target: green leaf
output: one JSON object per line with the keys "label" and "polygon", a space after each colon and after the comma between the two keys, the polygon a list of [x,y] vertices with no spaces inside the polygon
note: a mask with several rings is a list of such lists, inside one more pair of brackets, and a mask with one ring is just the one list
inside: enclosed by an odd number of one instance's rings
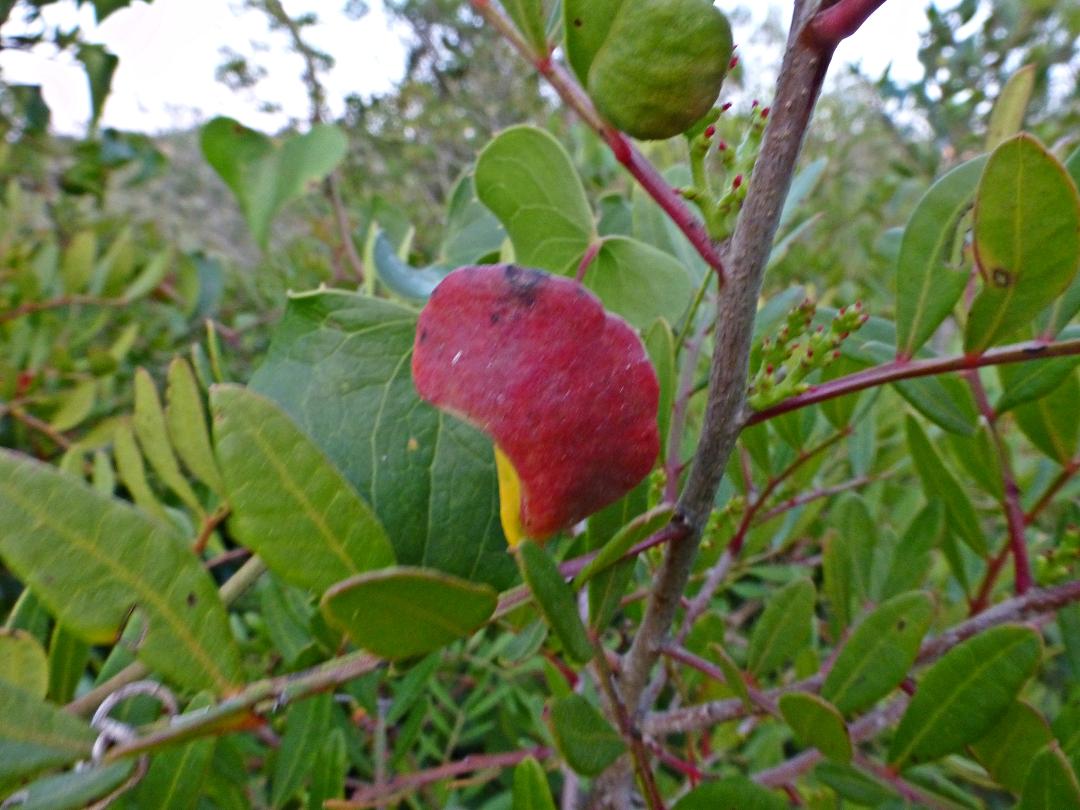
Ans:
{"label": "green leaf", "polygon": [[996,782],[1015,794],[1020,795],[1030,766],[1037,753],[1054,739],[1049,726],[1041,714],[1028,703],[1017,701],[988,732],[970,746],[975,757]]}
{"label": "green leaf", "polygon": [[995,101],[990,117],[985,147],[987,152],[994,150],[1008,138],[1013,136],[1023,128],[1023,121],[1034,87],[1036,76],[1035,64],[1028,64],[1020,68],[1011,75]]}
{"label": "green leaf", "polygon": [[677,371],[675,337],[668,322],[658,318],[644,333],[643,340],[657,374],[660,390],[658,405],[658,430],[661,440],[661,458],[665,458],[667,441],[677,382]]}
{"label": "green leaf", "polygon": [[798,742],[805,747],[816,748],[829,759],[843,763],[849,763],[853,753],[852,742],[846,724],[837,708],[819,696],[803,692],[791,692],[781,696],[778,705],[783,718],[792,729]]}
{"label": "green leaf", "polygon": [[104,106],[110,91],[114,73],[119,63],[119,58],[100,44],[81,43],[76,52],[76,58],[84,67],[90,89],[92,114],[89,128],[92,132],[97,128]]}
{"label": "green leaf", "polygon": [[620,736],[599,711],[582,695],[571,694],[554,702],[551,708],[551,722],[556,746],[570,768],[577,773],[587,776],[596,776],[626,751],[626,745]]}
{"label": "green leaf", "polygon": [[[995,404],[995,412],[1000,414],[1049,394],[1063,384],[1080,363],[1080,356],[1071,356],[998,366],[998,372],[1002,387],[1002,393]],[[1080,337],[1079,333],[1073,337]]]}
{"label": "green leaf", "polygon": [[593,657],[593,648],[577,610],[577,601],[574,592],[563,578],[554,560],[531,539],[525,539],[519,547],[523,575],[549,625],[562,644],[568,656],[583,665]]}
{"label": "green leaf", "polygon": [[974,250],[984,285],[972,306],[965,334],[965,352],[978,355],[999,340],[1021,329],[1068,288],[1080,266],[1080,196],[1064,167],[1031,136],[1023,134],[1002,143],[990,157],[981,179],[975,205]]}
{"label": "green leaf", "polygon": [[86,668],[90,657],[90,645],[58,623],[54,628],[50,640],[48,654],[48,696],[51,701],[62,704],[70,701],[73,697]]}
{"label": "green leaf", "polygon": [[398,305],[344,292],[318,292],[293,296],[273,338],[266,361],[252,378],[251,387],[279,403],[307,436],[311,437],[371,506],[392,541],[398,561],[404,565],[422,565],[503,588],[515,578],[515,565],[507,551],[498,516],[498,494],[491,441],[476,429],[420,401],[411,380],[410,365],[417,314]]}
{"label": "green leaf", "polygon": [[1017,424],[1026,437],[1041,451],[1060,464],[1067,465],[1076,453],[1080,428],[1080,421],[1076,417],[1076,404],[1080,399],[1080,376],[1074,371],[1060,385],[1047,395],[1035,401],[1021,405],[1013,410]]}
{"label": "green leaf", "polygon": [[0,679],[0,786],[6,786],[15,779],[25,778],[46,769],[65,766],[88,757],[97,735],[88,724],[6,681]]}
{"label": "green leaf", "polygon": [[953,169],[935,182],[917,204],[904,232],[897,264],[897,291],[896,308],[897,348],[901,356],[912,357],[922,347],[955,306],[968,280],[964,267],[950,267],[949,263],[958,225],[971,207],[979,179],[987,160],[986,156],[980,156]]}
{"label": "green leaf", "polygon": [[[217,740],[212,736],[199,739],[156,753],[151,760],[149,769],[133,793],[134,806],[142,810],[190,810],[195,807],[203,791],[204,780],[208,773]],[[213,703],[209,694],[203,693],[194,698],[187,707],[186,714],[204,711]]]}
{"label": "green leaf", "polygon": [[281,208],[304,193],[308,185],[323,180],[346,155],[347,137],[334,125],[316,124],[307,134],[290,136],[279,146],[268,137],[230,118],[218,117],[206,124],[202,130],[201,143],[204,156],[236,196],[256,243],[263,249],[267,247],[272,221]]}
{"label": "green leaf", "polygon": [[878,807],[885,804],[895,795],[887,785],[851,766],[830,762],[823,762],[814,769],[813,776],[832,789],[841,797],[858,805],[868,807]]}
{"label": "green leaf", "polygon": [[136,276],[123,292],[121,297],[127,301],[134,301],[150,293],[157,288],[173,265],[173,254],[170,247],[162,250],[152,257],[141,272]]}
{"label": "green leaf", "polygon": [[881,590],[881,598],[887,599],[922,586],[933,562],[932,551],[941,544],[946,526],[945,508],[937,499],[928,502],[912,520],[894,549],[888,572]]}
{"label": "green leaf", "polygon": [[117,426],[113,436],[113,452],[119,477],[137,506],[146,513],[163,522],[168,520],[165,510],[155,495],[148,482],[142,454],[139,449],[130,421],[126,419]]}
{"label": "green leaf", "polygon": [[465,581],[438,571],[415,568],[395,567],[358,575],[336,585],[324,594],[321,604],[323,612],[329,622],[345,631],[357,645],[382,657],[393,660],[422,655],[473,633],[489,619],[496,606],[497,594],[490,586]]}
{"label": "green leaf", "polygon": [[92,644],[112,643],[136,605],[149,621],[137,653],[147,665],[189,688],[210,688],[221,694],[237,683],[240,655],[229,628],[227,615],[212,580],[175,531],[120,501],[113,500],[45,465],[4,450],[0,454],[0,557],[68,629]]}
{"label": "green leaf", "polygon": [[291,708],[286,719],[285,730],[275,760],[271,780],[271,807],[280,808],[295,795],[315,765],[318,745],[329,733],[334,696],[327,693],[302,700]]}
{"label": "green leaf", "polygon": [[[646,510],[648,498],[648,482],[643,482],[617,501],[589,517],[587,525],[586,546],[590,551],[599,550],[592,564],[586,566],[574,580],[573,591],[577,590],[588,581],[589,615],[590,628],[599,629],[606,627],[620,607],[622,597],[633,575],[635,560],[630,560],[614,563],[623,555],[609,556],[615,548],[620,547],[629,540],[623,552],[660,525],[655,521],[646,521],[640,531],[629,526],[637,516]],[[606,562],[610,567],[600,569]],[[619,537],[618,546],[613,541]]]}
{"label": "green leaf", "polygon": [[145,368],[137,368],[134,380],[134,413],[132,424],[143,453],[163,483],[167,486],[194,512],[201,515],[203,511],[201,504],[179,468],[168,434],[165,417],[154,382]]}
{"label": "green leaf", "polygon": [[530,756],[520,762],[514,769],[513,782],[513,797],[512,804],[513,810],[556,810],[544,770],[536,759]]}
{"label": "green leaf", "polygon": [[455,267],[477,263],[491,256],[497,256],[506,238],[506,233],[502,225],[489,209],[482,204],[476,194],[474,178],[472,172],[463,174],[450,192],[446,216],[446,227],[437,259],[438,264],[449,267]]}
{"label": "green leaf", "polygon": [[901,683],[915,662],[922,639],[929,627],[933,614],[932,602],[926,594],[918,591],[897,596],[882,604],[859,624],[841,649],[822,687],[821,696],[830,701],[845,715],[855,714],[869,707]]}
{"label": "green leaf", "polygon": [[538,56],[546,56],[548,51],[545,16],[542,0],[501,0],[504,8],[526,40],[532,47]]}
{"label": "green leaf", "polygon": [[59,406],[50,420],[50,425],[57,431],[63,432],[76,427],[83,423],[93,411],[97,396],[97,381],[92,379],[82,381],[73,387],[63,392],[59,399]]}
{"label": "green leaf", "polygon": [[722,810],[788,810],[788,802],[769,790],[742,776],[736,776],[713,782],[708,782],[696,788],[676,802],[671,810]]}
{"label": "green leaf", "polygon": [[725,683],[748,710],[753,708],[750,693],[742,672],[734,660],[720,644],[715,642],[709,644],[709,650],[724,675]]}
{"label": "green leaf", "polygon": [[35,698],[42,699],[46,696],[49,680],[49,666],[46,653],[41,644],[34,636],[22,630],[0,629],[0,682],[22,689]]}
{"label": "green leaf", "polygon": [[346,577],[394,564],[394,552],[383,529],[369,507],[320,450],[276,404],[260,395],[236,385],[215,385],[210,394],[216,452],[232,509],[228,526],[238,541],[255,551],[282,580],[320,592]]}
{"label": "green leaf", "polygon": [[755,676],[771,673],[792,660],[799,651],[810,644],[813,636],[812,621],[816,596],[814,585],[809,579],[799,578],[774,592],[757,622],[750,637],[748,656],[748,670]]}
{"label": "green leaf", "polygon": [[422,268],[414,268],[400,258],[387,238],[381,231],[374,235],[371,250],[372,263],[379,278],[391,292],[409,301],[425,301],[437,285],[451,270],[452,266],[435,264]]}
{"label": "green leaf", "polygon": [[344,796],[346,774],[349,770],[345,738],[342,728],[334,728],[320,749],[312,775],[311,784],[308,794],[308,810],[323,810],[325,803],[328,799],[338,799]]}
{"label": "green leaf", "polygon": [[530,126],[516,126],[503,131],[484,148],[477,161],[475,173],[476,192],[479,198],[502,222],[513,243],[516,261],[524,265],[563,274],[574,271],[581,256],[596,237],[593,219],[581,181],[566,151],[555,138],[543,130]]}
{"label": "green leaf", "polygon": [[678,322],[689,305],[693,290],[689,275],[683,265],[672,256],[643,242],[620,236],[604,237],[599,244],[599,250],[586,272],[583,284],[597,294],[607,309],[621,316],[640,331],[648,328],[658,317],[670,323]]}
{"label": "green leaf", "polygon": [[168,370],[165,417],[169,437],[174,448],[188,470],[223,500],[225,488],[212,448],[201,391],[191,366],[182,358],[173,358]]}
{"label": "green leaf", "polygon": [[565,41],[565,45],[568,61],[583,86],[587,84],[589,70],[593,59],[607,37],[611,24],[624,0],[563,0]]}
{"label": "green leaf", "polygon": [[906,421],[907,444],[928,499],[939,499],[944,503],[948,522],[969,547],[978,555],[983,556],[987,554],[986,542],[973,506],[969,497],[943,461],[916,420],[909,416]]}
{"label": "green leaf", "polygon": [[889,752],[889,761],[895,768],[936,759],[957,750],[985,735],[1009,709],[1023,685],[1035,672],[1040,662],[1042,651],[1041,637],[1027,627],[1004,625],[986,631],[953,648],[924,674],[894,736]]}
{"label": "green leaf", "polygon": [[1070,764],[1056,744],[1043,749],[1031,762],[1023,788],[1021,799],[1016,810],[1061,810],[1080,807],[1080,786]]}
{"label": "green leaf", "polygon": [[21,802],[16,806],[24,810],[80,810],[111,794],[127,781],[135,768],[136,762],[122,761],[110,765],[75,771],[45,778],[28,786]]}

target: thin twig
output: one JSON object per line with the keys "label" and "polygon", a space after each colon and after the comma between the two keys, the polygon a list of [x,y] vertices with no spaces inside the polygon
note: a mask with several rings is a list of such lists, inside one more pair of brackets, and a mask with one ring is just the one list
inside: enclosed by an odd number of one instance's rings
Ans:
{"label": "thin twig", "polygon": [[745,422],[747,427],[792,411],[862,390],[909,379],[985,367],[1080,354],[1080,338],[1049,343],[1037,340],[993,348],[978,356],[958,355],[949,357],[911,360],[902,358],[813,386],[805,392],[770,407],[749,414]]}
{"label": "thin twig", "polygon": [[107,298],[89,295],[68,295],[47,300],[26,302],[9,310],[0,313],[0,323],[5,323],[34,313],[56,309],[77,306],[121,307],[130,303],[126,298]]}
{"label": "thin twig", "polygon": [[1035,504],[1024,516],[1025,523],[1030,526],[1041,513],[1053,500],[1058,493],[1080,469],[1080,455],[1066,464],[1062,471],[1054,480]]}
{"label": "thin twig", "polygon": [[62,433],[44,421],[18,406],[14,406],[7,409],[12,418],[21,423],[30,429],[42,434],[63,450],[69,450],[72,446],[72,442]]}

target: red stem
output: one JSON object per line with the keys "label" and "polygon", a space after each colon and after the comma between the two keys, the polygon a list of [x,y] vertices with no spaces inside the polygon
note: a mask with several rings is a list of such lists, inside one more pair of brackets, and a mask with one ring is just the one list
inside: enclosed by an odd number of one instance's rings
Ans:
{"label": "red stem", "polygon": [[1033,523],[1041,512],[1045,509],[1057,494],[1080,469],[1080,455],[1069,462],[1036,503],[1024,516],[1025,523],[1029,525]]}
{"label": "red stem", "polygon": [[833,5],[819,12],[810,23],[809,32],[819,46],[825,48],[833,48],[843,40],[856,32],[875,10],[884,4],[885,0],[840,0]]}
{"label": "red stem", "polygon": [[751,414],[745,421],[745,426],[753,425],[795,410],[852,393],[886,384],[920,377],[989,366],[1080,354],[1080,338],[1052,343],[1029,341],[996,348],[977,356],[962,355],[950,357],[915,360],[899,359],[813,386],[803,393]]}

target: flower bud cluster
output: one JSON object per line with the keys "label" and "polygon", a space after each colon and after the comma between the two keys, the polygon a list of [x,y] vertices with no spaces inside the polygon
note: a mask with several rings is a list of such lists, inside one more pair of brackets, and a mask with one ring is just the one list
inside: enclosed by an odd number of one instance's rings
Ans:
{"label": "flower bud cluster", "polygon": [[826,367],[840,357],[840,345],[869,319],[860,302],[841,309],[826,329],[825,325],[812,326],[817,304],[807,298],[789,312],[784,324],[776,336],[765,336],[760,343],[760,367],[751,382],[748,392],[748,401],[751,407],[758,410],[771,406],[807,390],[810,384],[805,381],[811,373]]}

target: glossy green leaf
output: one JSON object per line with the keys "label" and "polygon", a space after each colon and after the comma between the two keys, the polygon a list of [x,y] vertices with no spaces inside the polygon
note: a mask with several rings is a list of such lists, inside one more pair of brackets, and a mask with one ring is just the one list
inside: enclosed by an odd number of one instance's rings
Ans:
{"label": "glossy green leaf", "polygon": [[816,748],[829,759],[843,763],[850,762],[853,752],[851,737],[838,709],[826,700],[816,695],[803,692],[790,692],[781,696],[778,703],[780,711],[785,721],[791,727],[800,745]]}
{"label": "glossy green leaf", "polygon": [[1023,685],[1034,673],[1040,662],[1042,651],[1041,636],[1028,628],[1010,624],[990,629],[956,646],[926,671],[896,731],[889,752],[889,763],[898,768],[939,758],[977,740],[989,731],[1009,709]]}
{"label": "glossy green leaf", "polygon": [[516,262],[558,274],[576,270],[576,263],[596,236],[593,219],[581,181],[566,151],[556,139],[545,131],[531,126],[515,126],[503,131],[485,147],[478,158],[475,173],[476,192],[479,198],[502,222],[513,244]]}
{"label": "glossy green leaf", "polygon": [[212,449],[201,390],[190,365],[183,358],[173,358],[168,370],[165,417],[169,438],[178,455],[188,470],[220,497],[224,498],[224,484]]}
{"label": "glossy green leaf", "polygon": [[78,770],[44,778],[28,786],[18,807],[22,810],[80,810],[110,795],[128,780],[137,763],[129,760],[83,770]]}
{"label": "glossy green leaf", "polygon": [[556,810],[544,770],[536,759],[530,756],[519,763],[514,769],[513,782],[513,797],[512,804],[513,810]]}
{"label": "glossy green leaf", "polygon": [[23,690],[39,700],[46,696],[49,680],[49,667],[46,653],[39,641],[32,635],[22,630],[0,629],[0,681]]}
{"label": "glossy green leaf", "polygon": [[735,776],[713,782],[707,782],[692,790],[673,805],[672,810],[721,810],[721,808],[733,810],[788,810],[789,804],[777,794],[742,776]]}
{"label": "glossy green leaf", "polygon": [[975,205],[974,248],[984,285],[972,306],[965,333],[965,352],[978,355],[999,340],[1019,330],[1068,288],[1080,267],[1080,196],[1064,167],[1031,136],[1021,135],[1003,142],[990,157],[980,183]]}
{"label": "glossy green leaf", "polygon": [[259,554],[269,568],[284,580],[320,592],[346,577],[394,564],[394,553],[385,532],[372,511],[314,443],[298,429],[289,417],[273,402],[243,387],[221,384],[210,389],[215,448],[231,506],[229,528],[237,540]]}
{"label": "glossy green leaf", "polygon": [[593,649],[577,609],[577,602],[575,594],[560,573],[554,560],[532,540],[526,538],[519,547],[523,575],[545,618],[562,644],[568,656],[579,663],[584,663],[592,658]]}
{"label": "glossy green leaf", "polygon": [[326,177],[345,156],[347,149],[347,138],[335,125],[316,124],[307,134],[291,136],[279,145],[263,134],[247,127],[230,118],[218,117],[206,124],[202,130],[201,143],[203,154],[236,196],[256,243],[265,250],[268,243],[272,221],[281,208],[304,193],[308,185]]}
{"label": "glossy green leaf", "polygon": [[909,416],[906,421],[907,444],[927,497],[933,499],[939,499],[944,503],[948,522],[967,545],[978,555],[985,556],[987,552],[986,542],[973,506],[967,493],[946,466],[917,421]]}
{"label": "glossy green leaf", "polygon": [[345,292],[316,292],[291,297],[284,319],[276,331],[265,362],[252,379],[251,387],[279,403],[307,436],[312,438],[371,506],[391,539],[399,563],[435,568],[502,588],[512,581],[516,573],[500,527],[494,459],[490,441],[476,429],[418,400],[409,370],[416,323],[415,313],[398,305]]}
{"label": "glossy green leaf", "polygon": [[551,722],[556,746],[570,768],[577,773],[587,776],[594,776],[600,773],[626,750],[626,745],[620,736],[599,711],[583,695],[571,694],[553,702],[551,709]]}
{"label": "glossy green leaf", "polygon": [[45,769],[65,766],[88,757],[97,734],[86,722],[5,681],[0,679],[0,787],[7,786],[15,779],[28,777]]}
{"label": "glossy green leaf", "polygon": [[318,746],[329,734],[334,696],[328,692],[302,700],[291,708],[286,719],[285,730],[274,763],[271,779],[271,807],[280,808],[296,794],[315,765]]}
{"label": "glossy green leaf", "polygon": [[153,380],[145,369],[137,368],[134,380],[134,413],[132,424],[143,453],[163,483],[167,486],[193,511],[200,515],[203,511],[199,501],[180,469],[169,438],[164,412]]}
{"label": "glossy green leaf", "polygon": [[995,149],[1008,138],[1012,137],[1022,129],[1024,117],[1034,88],[1036,77],[1036,65],[1028,64],[1015,71],[1002,88],[992,108],[986,138],[985,149],[989,152]]}
{"label": "glossy green leaf", "polygon": [[831,701],[843,715],[855,714],[869,707],[900,684],[907,675],[916,659],[921,641],[928,629],[933,615],[933,608],[930,598],[920,591],[897,596],[879,606],[858,625],[843,646],[828,674],[821,690],[822,697]]}
{"label": "glossy green leaf", "polygon": [[1074,370],[1059,386],[1042,398],[1016,407],[1013,412],[1017,424],[1026,437],[1042,452],[1062,465],[1067,465],[1077,453],[1080,434],[1080,421],[1076,417],[1076,405],[1080,398],[1080,376]]}
{"label": "glossy green leaf", "polygon": [[987,159],[981,156],[956,167],[936,181],[917,204],[904,232],[897,264],[897,347],[900,354],[911,357],[922,347],[955,306],[968,280],[966,268],[949,266],[953,243],[957,237],[957,228],[964,215],[971,207],[979,180]]}
{"label": "glossy green leaf", "polygon": [[[211,736],[198,739],[157,753],[152,757],[148,771],[132,794],[134,806],[142,810],[190,810],[195,807],[203,793],[204,781],[209,769],[217,740]],[[203,711],[213,703],[211,697],[203,692],[187,705],[186,714]]]}
{"label": "glossy green leaf", "polygon": [[608,309],[624,318],[639,330],[647,329],[658,317],[672,323],[678,322],[689,305],[693,290],[689,275],[683,265],[673,257],[643,242],[619,235],[601,239],[598,253],[589,265],[583,283],[597,295]]}
{"label": "glossy green leaf", "polygon": [[213,581],[175,531],[120,501],[113,500],[47,466],[7,451],[0,452],[0,556],[67,628],[92,644],[112,643],[135,605],[150,620],[137,652],[146,664],[186,687],[225,691],[237,682],[239,654]]}
{"label": "glossy green leaf", "polygon": [[797,579],[772,594],[767,603],[751,634],[748,653],[748,670],[755,676],[768,674],[780,668],[811,642],[813,633],[812,624],[816,594],[813,583],[808,579]]}
{"label": "glossy green leaf", "polygon": [[1017,810],[1061,810],[1080,807],[1080,784],[1069,762],[1057,746],[1052,745],[1045,748],[1031,761]]}
{"label": "glossy green leaf", "polygon": [[489,619],[496,607],[497,593],[489,586],[465,581],[438,571],[418,568],[394,567],[358,575],[335,585],[324,594],[321,604],[323,613],[331,624],[345,631],[359,647],[391,660],[408,658],[429,652],[473,633]]}
{"label": "glossy green leaf", "polygon": [[1049,725],[1039,712],[1026,702],[1016,701],[989,731],[970,746],[975,757],[996,782],[1018,796],[1023,788],[1026,775],[1036,754],[1053,739]]}

